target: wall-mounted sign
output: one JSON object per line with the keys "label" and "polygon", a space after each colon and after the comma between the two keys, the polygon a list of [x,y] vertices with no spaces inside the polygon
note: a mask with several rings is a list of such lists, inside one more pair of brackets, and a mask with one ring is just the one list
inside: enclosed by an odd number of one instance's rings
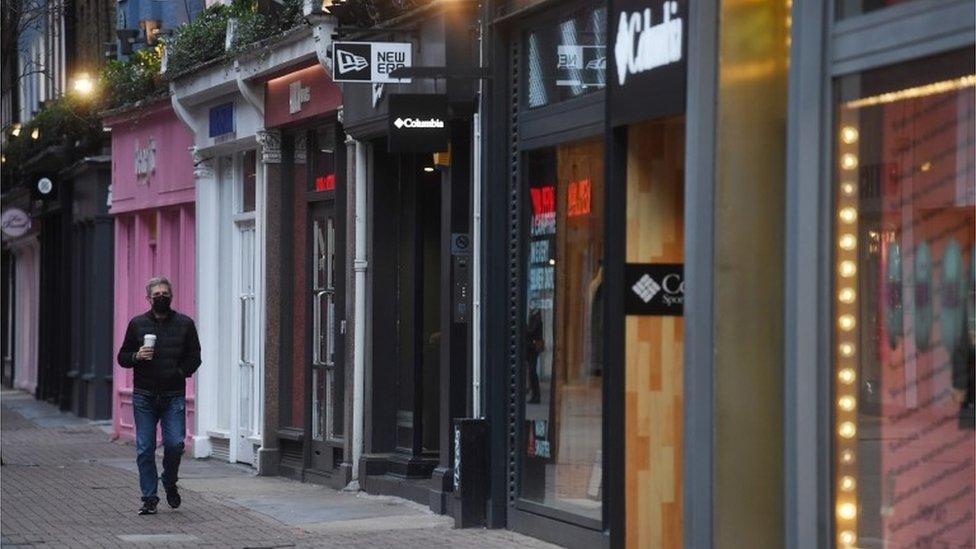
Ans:
{"label": "wall-mounted sign", "polygon": [[409,83],[412,79],[406,78],[391,78],[390,73],[395,69],[412,66],[412,43],[382,42],[333,42],[333,79],[337,82]]}
{"label": "wall-mounted sign", "polygon": [[442,94],[390,94],[389,99],[389,152],[394,153],[430,153],[446,151],[448,147],[447,95]]}
{"label": "wall-mounted sign", "polygon": [[303,86],[301,80],[289,83],[289,113],[294,114],[300,112],[303,104],[309,102],[311,99],[311,88]]}
{"label": "wall-mounted sign", "polygon": [[683,316],[684,287],[683,264],[665,264],[657,263],[635,264],[628,263],[625,268],[624,301],[625,314],[630,315]]}
{"label": "wall-mounted sign", "polygon": [[156,147],[154,138],[149,136],[148,143],[145,147],[141,147],[137,139],[134,144],[135,172],[137,177],[145,177],[154,172],[156,167]]}
{"label": "wall-mounted sign", "polygon": [[341,90],[330,78],[321,64],[316,63],[269,80],[265,86],[265,117],[264,124],[266,128],[272,128],[308,119],[315,116],[336,111],[341,104]]}
{"label": "wall-mounted sign", "polygon": [[558,45],[557,49],[556,86],[594,86],[603,87],[606,83],[606,72],[607,62],[605,46]]}
{"label": "wall-mounted sign", "polygon": [[235,130],[234,121],[234,102],[229,102],[210,108],[209,113],[209,137],[214,138],[218,138],[232,136]]}
{"label": "wall-mounted sign", "polygon": [[28,214],[19,208],[11,208],[4,211],[0,217],[0,226],[3,234],[9,237],[14,238],[21,236],[27,233],[31,226],[31,220]]}
{"label": "wall-mounted sign", "polygon": [[610,98],[610,114],[613,125],[617,125],[684,113],[686,101],[687,0],[617,0],[609,17],[610,33],[614,40],[611,57]]}

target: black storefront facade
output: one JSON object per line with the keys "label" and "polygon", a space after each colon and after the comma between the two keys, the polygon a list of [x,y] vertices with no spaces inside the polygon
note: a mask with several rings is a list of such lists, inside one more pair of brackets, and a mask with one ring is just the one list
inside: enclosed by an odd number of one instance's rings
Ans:
{"label": "black storefront facade", "polygon": [[[413,78],[412,82],[391,84],[343,83],[343,126],[349,138],[350,178],[364,178],[358,189],[365,190],[365,255],[356,257],[357,269],[365,269],[365,332],[363,386],[363,454],[359,461],[358,482],[366,492],[398,495],[425,504],[438,513],[453,512],[454,419],[468,416],[471,404],[471,316],[469,235],[471,230],[472,116],[475,109],[475,79],[445,78],[445,70],[473,65],[477,46],[472,30],[477,18],[474,2],[434,3],[400,15],[390,31],[376,26],[366,33],[343,35],[342,40],[411,43],[413,66],[439,68],[439,78]],[[441,134],[440,143],[408,138],[398,142],[398,133],[426,130]],[[426,127],[412,127],[412,122],[395,125],[397,119],[424,118]],[[404,98],[402,94],[422,94],[420,98]]]}
{"label": "black storefront facade", "polygon": [[58,172],[36,172],[32,190],[32,216],[40,224],[39,329],[38,364],[36,397],[57,404],[61,409],[89,419],[108,419],[111,415],[112,366],[112,314],[114,283],[112,274],[114,233],[107,213],[110,196],[110,159],[107,155],[83,158]]}
{"label": "black storefront facade", "polygon": [[[781,542],[781,333],[766,322],[780,304],[783,134],[787,56],[786,5],[716,6],[693,2],[615,0],[608,2],[506,2],[489,9],[492,79],[488,96],[485,173],[485,325],[483,359],[491,437],[490,526],[505,527],[569,547],[779,546]],[[746,534],[760,515],[771,528]],[[750,131],[755,141],[734,138]],[[753,101],[762,93],[772,101]]]}
{"label": "black storefront facade", "polygon": [[72,197],[70,213],[70,239],[64,243],[70,250],[71,260],[68,277],[69,293],[74,303],[70,315],[70,358],[66,374],[67,382],[62,402],[69,401],[71,410],[75,415],[92,419],[110,419],[112,412],[113,365],[112,334],[114,295],[114,233],[113,220],[108,212],[111,195],[111,160],[109,156],[84,157],[61,172],[61,177],[71,188]]}

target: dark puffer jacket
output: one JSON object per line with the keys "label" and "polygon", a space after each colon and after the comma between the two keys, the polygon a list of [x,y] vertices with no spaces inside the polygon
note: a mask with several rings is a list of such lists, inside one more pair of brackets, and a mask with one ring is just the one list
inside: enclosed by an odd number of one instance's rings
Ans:
{"label": "dark puffer jacket", "polygon": [[[118,353],[117,362],[124,368],[134,368],[134,387],[136,391],[155,393],[185,393],[185,379],[191,376],[201,364],[201,353],[198,335],[193,320],[187,316],[174,311],[159,321],[151,310],[130,320],[123,343]],[[135,355],[143,343],[145,334],[157,335],[153,360],[137,360]]]}

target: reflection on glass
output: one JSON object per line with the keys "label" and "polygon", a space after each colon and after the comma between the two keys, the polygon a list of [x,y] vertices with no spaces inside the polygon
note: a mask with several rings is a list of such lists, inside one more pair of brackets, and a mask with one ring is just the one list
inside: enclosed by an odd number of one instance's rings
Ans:
{"label": "reflection on glass", "polygon": [[526,161],[526,271],[523,352],[525,382],[524,409],[524,439],[521,495],[524,499],[596,520],[602,517],[602,401],[603,205],[603,161],[602,140],[596,139],[527,153]]}
{"label": "reflection on glass", "polygon": [[582,11],[556,24],[548,23],[528,32],[526,36],[527,48],[527,66],[526,103],[530,108],[542,106],[582,95],[606,87],[606,32],[607,24],[605,7]]}
{"label": "reflection on glass", "polygon": [[837,18],[843,18],[858,15],[913,1],[915,0],[835,0],[835,7]]}
{"label": "reflection on glass", "polygon": [[970,49],[845,77],[837,81],[835,148],[835,311],[834,457],[834,517],[837,547],[974,547],[973,498],[976,493],[974,389],[974,296],[976,216],[974,88],[974,52]]}
{"label": "reflection on glass", "polygon": [[309,190],[318,192],[335,190],[336,182],[335,154],[336,132],[335,125],[329,124],[315,130],[313,150],[311,151],[313,175],[309,183]]}
{"label": "reflection on glass", "polygon": [[255,210],[256,188],[256,150],[248,150],[243,155],[243,164],[242,168],[243,174],[241,201],[239,211],[241,213],[253,212]]}

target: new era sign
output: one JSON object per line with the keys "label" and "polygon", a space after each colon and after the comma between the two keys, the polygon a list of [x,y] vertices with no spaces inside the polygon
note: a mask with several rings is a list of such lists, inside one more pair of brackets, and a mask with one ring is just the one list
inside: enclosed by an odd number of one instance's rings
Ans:
{"label": "new era sign", "polygon": [[389,152],[394,153],[432,153],[446,151],[448,147],[447,96],[443,94],[390,94],[389,99]]}
{"label": "new era sign", "polygon": [[683,316],[684,289],[683,264],[649,264],[627,264],[625,271],[625,314],[632,315]]}
{"label": "new era sign", "polygon": [[409,78],[390,78],[390,73],[400,67],[412,67],[412,45],[408,43],[378,42],[333,42],[333,81],[338,82],[406,83],[412,82]]}

